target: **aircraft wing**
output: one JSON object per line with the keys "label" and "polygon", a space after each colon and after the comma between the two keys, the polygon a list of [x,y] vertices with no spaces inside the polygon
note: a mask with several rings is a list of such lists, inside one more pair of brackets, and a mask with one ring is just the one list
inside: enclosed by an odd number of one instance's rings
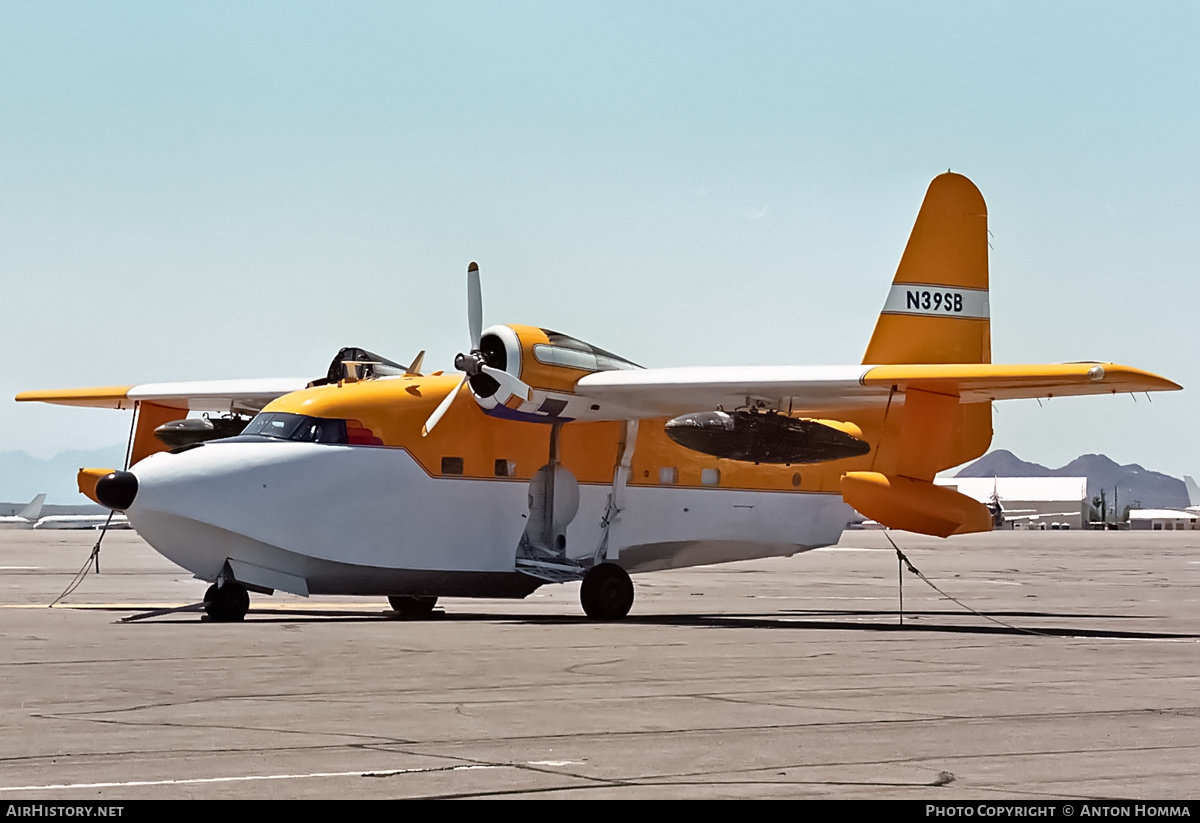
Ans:
{"label": "aircraft wing", "polygon": [[42,402],[64,405],[119,409],[130,409],[138,402],[148,402],[164,407],[190,411],[227,412],[231,411],[256,412],[275,398],[305,388],[309,381],[301,378],[255,378],[249,379],[155,383],[127,386],[118,386],[23,392],[15,397],[18,402]]}
{"label": "aircraft wing", "polygon": [[1028,365],[979,364],[800,367],[701,367],[607,371],[587,375],[577,382],[575,392],[606,406],[619,408],[629,418],[665,417],[721,407],[730,410],[755,404],[805,415],[819,415],[828,411],[876,407],[886,404],[893,394],[913,389],[957,397],[964,403],[988,402],[993,400],[1172,390],[1181,389],[1178,384],[1149,372],[1108,362]]}

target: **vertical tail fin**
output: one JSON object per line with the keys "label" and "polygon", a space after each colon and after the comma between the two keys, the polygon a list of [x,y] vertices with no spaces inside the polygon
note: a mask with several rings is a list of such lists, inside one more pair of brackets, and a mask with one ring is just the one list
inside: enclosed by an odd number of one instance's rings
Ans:
{"label": "vertical tail fin", "polygon": [[[946,172],[930,184],[863,360],[866,365],[991,363],[986,204],[976,186],[964,176]],[[987,507],[965,496],[933,485],[935,473],[984,454],[992,438],[990,402],[964,402],[956,391],[896,385],[882,420],[871,472],[852,472],[842,477],[842,497],[861,512],[886,525],[943,536],[991,529],[993,516]]]}
{"label": "vertical tail fin", "polygon": [[18,516],[29,521],[35,521],[40,518],[42,509],[46,498],[46,494],[42,493],[37,495],[23,508],[18,512]]}
{"label": "vertical tail fin", "polygon": [[930,184],[863,360],[864,364],[953,363],[991,363],[988,281],[987,211],[982,195],[967,177],[948,172],[935,178]]}
{"label": "vertical tail fin", "polygon": [[1185,475],[1184,479],[1189,499],[1189,506],[1200,506],[1200,487],[1191,476]]}

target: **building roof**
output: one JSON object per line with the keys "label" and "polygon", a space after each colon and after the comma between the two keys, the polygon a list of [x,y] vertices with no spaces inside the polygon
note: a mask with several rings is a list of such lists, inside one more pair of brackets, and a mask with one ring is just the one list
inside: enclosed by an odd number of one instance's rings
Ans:
{"label": "building roof", "polygon": [[1200,519],[1200,514],[1183,510],[1167,509],[1131,509],[1129,513],[1130,520],[1187,520],[1192,521]]}
{"label": "building roof", "polygon": [[1006,501],[1036,501],[1082,503],[1088,499],[1086,477],[946,477],[934,479],[937,484],[951,488],[980,502],[989,502],[993,494],[997,495],[1002,503]]}

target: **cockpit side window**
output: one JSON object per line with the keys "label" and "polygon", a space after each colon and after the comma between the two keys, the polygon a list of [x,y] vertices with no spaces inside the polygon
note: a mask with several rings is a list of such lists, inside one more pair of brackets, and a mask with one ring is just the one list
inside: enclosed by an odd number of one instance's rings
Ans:
{"label": "cockpit side window", "polygon": [[342,419],[320,418],[281,412],[265,412],[256,416],[243,432],[243,436],[253,436],[281,440],[330,444],[359,444],[382,445],[382,441],[358,421],[349,421]]}
{"label": "cockpit side window", "polygon": [[337,419],[305,418],[289,439],[305,442],[328,443],[347,443],[346,421]]}

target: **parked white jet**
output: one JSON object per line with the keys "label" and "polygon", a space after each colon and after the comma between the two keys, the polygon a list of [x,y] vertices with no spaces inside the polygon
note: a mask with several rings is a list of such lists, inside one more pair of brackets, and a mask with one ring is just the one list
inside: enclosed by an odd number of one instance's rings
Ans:
{"label": "parked white jet", "polygon": [[33,528],[39,530],[72,530],[99,529],[107,525],[111,529],[126,529],[131,528],[128,519],[124,514],[115,512],[99,514],[56,515],[49,515],[38,519]]}
{"label": "parked white jet", "polygon": [[0,516],[0,528],[34,528],[37,522],[47,494],[42,493],[36,496],[17,514],[9,516]]}

